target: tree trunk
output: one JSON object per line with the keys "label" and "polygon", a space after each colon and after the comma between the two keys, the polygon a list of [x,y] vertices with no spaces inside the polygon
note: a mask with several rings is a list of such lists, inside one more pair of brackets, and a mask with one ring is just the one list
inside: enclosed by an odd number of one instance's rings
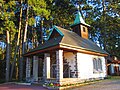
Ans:
{"label": "tree trunk", "polygon": [[14,58],[11,69],[10,79],[12,80],[13,73],[15,65],[16,62],[16,79],[18,79],[18,63],[16,57],[17,59],[17,53],[19,48],[20,38],[21,25],[22,15],[22,2],[24,1],[21,0],[21,4],[20,15],[19,26],[18,33],[16,46],[14,56]]}
{"label": "tree trunk", "polygon": [[103,15],[104,27],[103,26],[104,30],[103,36],[104,38],[103,41],[104,39],[103,44],[104,50],[106,50],[106,43],[107,45],[106,41],[107,43],[106,38],[106,11],[105,0],[102,0],[103,13]]}
{"label": "tree trunk", "polygon": [[41,44],[45,43],[43,41],[43,17],[41,17],[41,22],[40,27],[41,31],[40,29],[41,40]]}
{"label": "tree trunk", "polygon": [[9,75],[10,63],[10,42],[9,38],[10,40],[9,35],[9,31],[8,30],[6,31],[7,41],[6,54],[6,82],[10,81],[9,80]]}
{"label": "tree trunk", "polygon": [[[24,39],[20,39],[22,40],[22,52],[20,58],[20,81],[22,81],[23,75],[23,63],[24,57],[22,56],[26,51],[26,46],[25,48],[26,44],[26,40],[27,34],[28,20],[28,16],[29,6],[28,7],[27,5],[26,14],[26,18],[25,25],[25,29],[23,33],[25,35],[20,37]],[[28,5],[27,1],[28,3],[28,0],[27,0],[26,3]],[[22,34],[22,33],[21,32],[21,34]]]}
{"label": "tree trunk", "polygon": [[28,15],[29,7],[27,5],[26,13],[26,17],[25,28],[24,32],[23,45],[22,51],[23,49],[22,53],[23,51],[23,55],[26,51],[25,49],[26,49],[25,45],[26,45],[27,31],[28,23]]}

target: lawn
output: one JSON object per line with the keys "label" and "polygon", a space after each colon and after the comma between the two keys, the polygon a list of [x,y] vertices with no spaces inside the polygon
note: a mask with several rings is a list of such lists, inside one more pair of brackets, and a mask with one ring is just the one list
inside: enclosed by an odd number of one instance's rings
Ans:
{"label": "lawn", "polygon": [[0,79],[0,84],[5,82],[5,80]]}
{"label": "lawn", "polygon": [[111,80],[120,80],[120,76],[108,76],[108,79]]}

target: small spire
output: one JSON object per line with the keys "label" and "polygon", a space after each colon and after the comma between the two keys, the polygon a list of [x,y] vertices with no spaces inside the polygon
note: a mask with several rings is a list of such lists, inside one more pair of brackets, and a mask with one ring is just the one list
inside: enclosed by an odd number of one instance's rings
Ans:
{"label": "small spire", "polygon": [[89,26],[91,25],[86,24],[83,18],[82,17],[82,16],[79,9],[79,5],[76,5],[76,7],[78,10],[77,15],[76,13],[76,17],[73,24],[70,26],[73,26],[81,23],[86,25]]}
{"label": "small spire", "polygon": [[80,12],[79,10],[74,21],[74,24],[80,24],[78,23],[86,24],[82,17],[81,13]]}
{"label": "small spire", "polygon": [[79,5],[76,5],[76,6],[79,12]]}

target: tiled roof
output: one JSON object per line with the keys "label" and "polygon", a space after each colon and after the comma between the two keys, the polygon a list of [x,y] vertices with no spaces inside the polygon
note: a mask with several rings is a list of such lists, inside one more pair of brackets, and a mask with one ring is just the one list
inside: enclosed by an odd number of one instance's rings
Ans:
{"label": "tiled roof", "polygon": [[[43,44],[39,45],[37,48],[33,49],[29,52],[28,53],[34,52],[39,50],[43,50],[47,48],[53,47],[59,45],[64,44],[69,46],[70,45],[72,47],[77,48],[75,47],[82,49],[87,50],[85,51],[90,51],[103,54],[109,54],[107,52],[103,50],[93,42],[91,40],[87,39],[85,39],[81,37],[77,34],[76,33],[62,28],[57,26],[54,26],[52,33],[55,29],[58,33],[60,33],[60,36],[59,36],[55,38],[50,39]],[[60,29],[60,32],[59,31]]]}
{"label": "tiled roof", "polygon": [[85,49],[91,51],[100,53],[105,54],[107,54],[107,52],[103,50],[93,42],[91,40],[87,39],[85,39],[81,37],[77,34],[74,32],[64,29],[60,27],[56,27],[64,34],[64,38],[63,36],[61,43],[63,43],[69,45],[75,46],[81,48],[81,49]]}
{"label": "tiled roof", "polygon": [[60,41],[61,43],[62,37],[63,36],[59,36],[59,37],[51,39],[47,41],[42,44],[41,44],[36,48],[29,51],[32,52],[45,49],[51,47],[55,47],[53,46],[59,45]]}

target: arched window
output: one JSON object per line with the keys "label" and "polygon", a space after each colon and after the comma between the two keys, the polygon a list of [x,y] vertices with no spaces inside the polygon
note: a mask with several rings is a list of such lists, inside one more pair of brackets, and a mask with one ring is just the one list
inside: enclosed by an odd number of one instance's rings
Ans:
{"label": "arched window", "polygon": [[96,57],[95,59],[94,57],[93,62],[93,68],[95,72],[97,69]]}
{"label": "arched window", "polygon": [[93,73],[102,72],[102,60],[99,58],[93,58]]}
{"label": "arched window", "polygon": [[86,32],[86,28],[84,26],[83,28],[83,32]]}
{"label": "arched window", "polygon": [[102,70],[102,61],[99,57],[98,60],[98,64],[99,70],[103,71]]}

